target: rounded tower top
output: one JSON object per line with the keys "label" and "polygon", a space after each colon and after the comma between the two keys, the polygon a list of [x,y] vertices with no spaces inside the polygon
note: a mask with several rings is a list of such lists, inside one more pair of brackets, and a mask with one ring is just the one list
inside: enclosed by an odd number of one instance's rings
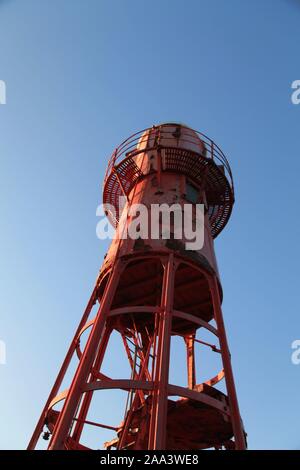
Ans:
{"label": "rounded tower top", "polygon": [[174,172],[183,174],[198,188],[205,192],[206,204],[213,238],[219,234],[229,220],[234,201],[234,190],[231,170],[227,159],[217,144],[205,135],[183,124],[168,122],[145,129],[134,134],[120,144],[115,150],[110,158],[104,180],[103,203],[114,207],[114,211],[107,210],[108,218],[115,227],[118,223],[120,215],[119,200],[120,196],[128,196],[138,180],[156,172]]}

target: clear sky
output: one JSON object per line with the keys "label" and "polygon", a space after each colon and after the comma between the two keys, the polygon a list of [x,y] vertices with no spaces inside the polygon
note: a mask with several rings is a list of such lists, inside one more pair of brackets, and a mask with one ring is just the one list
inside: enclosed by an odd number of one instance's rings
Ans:
{"label": "clear sky", "polygon": [[[101,187],[107,160],[114,147],[133,132],[162,121],[182,121],[214,138],[228,156],[236,185],[236,203],[231,220],[215,243],[224,290],[224,315],[228,333],[241,411],[247,432],[250,448],[287,449],[300,448],[299,423],[300,366],[291,363],[291,342],[300,337],[299,296],[299,240],[300,106],[291,104],[291,83],[299,78],[300,2],[293,0],[189,0],[185,1],[145,0],[5,0],[0,2],[0,79],[6,82],[8,103],[0,106],[0,248],[1,252],[0,339],[7,344],[7,365],[0,365],[0,448],[25,448],[88,298],[108,245],[96,237],[96,207],[101,201]],[[113,408],[108,399],[101,411],[104,421],[112,424]],[[113,350],[111,359],[118,377],[118,363]]]}

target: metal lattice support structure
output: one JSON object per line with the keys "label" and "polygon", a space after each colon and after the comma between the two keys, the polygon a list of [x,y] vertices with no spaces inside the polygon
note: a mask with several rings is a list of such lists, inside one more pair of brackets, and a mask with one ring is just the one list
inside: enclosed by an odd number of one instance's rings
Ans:
{"label": "metal lattice support structure", "polygon": [[[51,435],[48,449],[88,449],[87,445],[81,442],[82,432],[87,425],[115,431],[115,437],[104,444],[106,448],[144,450],[221,448],[228,449],[246,449],[245,433],[239,410],[221,306],[222,290],[214,252],[213,240],[225,226],[230,216],[234,200],[232,176],[228,161],[217,145],[205,136],[185,126],[171,123],[152,127],[136,134],[122,143],[110,159],[104,182],[103,197],[109,219],[118,229],[99,274],[92,294],[28,447],[34,449],[45,426],[47,436]],[[185,249],[184,240],[164,239],[154,240],[150,238],[138,240],[124,239],[119,235],[131,222],[130,216],[123,218],[118,196],[125,196],[127,208],[141,202],[147,206],[160,202],[184,204],[189,198],[189,191],[197,198],[193,203],[201,202],[206,206],[205,225],[205,241],[202,249],[194,252]],[[93,394],[115,389],[125,391],[128,395],[124,413],[119,424],[104,424],[89,420],[88,413],[93,404]],[[108,352],[108,343],[112,332],[118,332],[132,373],[125,379],[108,377],[101,371],[104,358]],[[186,349],[186,387],[170,383],[169,378],[171,341],[174,336],[181,337]],[[208,380],[197,383],[198,363],[194,347],[199,343],[208,348],[222,359],[222,369]],[[77,369],[67,390],[59,390],[72,359],[77,356],[78,362]],[[207,331],[215,337],[218,346],[198,338],[202,331]],[[83,333],[89,335],[83,351],[80,344]],[[217,386],[225,378],[226,394]],[[91,313],[95,305],[98,309],[95,317],[91,319]],[[61,401],[63,405],[60,410],[55,409]]]}

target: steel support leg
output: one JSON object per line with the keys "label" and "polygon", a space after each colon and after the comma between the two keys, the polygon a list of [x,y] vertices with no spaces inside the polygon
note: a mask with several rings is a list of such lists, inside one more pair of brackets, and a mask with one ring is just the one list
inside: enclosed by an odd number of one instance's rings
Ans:
{"label": "steel support leg", "polygon": [[82,328],[86,323],[91,311],[93,306],[96,302],[97,284],[96,284],[78,327],[76,331],[71,344],[62,365],[58,375],[47,400],[27,448],[27,450],[33,450],[37,443],[44,426],[45,420],[49,406],[52,400],[57,394],[63,380],[76,348],[77,344],[78,337]]}
{"label": "steel support leg", "polygon": [[166,450],[166,444],[167,411],[168,401],[168,383],[170,350],[171,340],[172,313],[174,290],[174,272],[175,274],[173,254],[170,254],[167,262],[165,266],[162,290],[162,297],[161,306],[162,310],[160,314],[158,333],[158,339],[155,375],[153,399],[151,418],[150,422],[149,443],[148,448],[154,450]]}
{"label": "steel support leg", "polygon": [[188,388],[192,389],[194,388],[196,383],[195,362],[195,352],[194,354],[195,347],[194,349],[195,341],[195,334],[191,334],[193,335],[189,335],[184,338],[186,344],[187,358],[187,366],[188,384]]}
{"label": "steel support leg", "polygon": [[51,441],[49,447],[50,450],[59,450],[64,449],[65,441],[69,433],[73,419],[74,418],[80,402],[82,394],[82,388],[87,382],[101,337],[118,282],[121,270],[121,261],[117,261],[113,268],[106,286],[104,292],[98,312],[86,345],[82,355],[74,377],[63,406],[54,429]]}
{"label": "steel support leg", "polygon": [[238,402],[234,380],[229,349],[226,334],[223,318],[218,284],[216,276],[213,276],[209,281],[213,304],[214,314],[218,332],[222,358],[225,375],[226,386],[229,400],[231,417],[235,441],[236,450],[242,450],[246,449],[246,444],[244,432],[239,410]]}
{"label": "steel support leg", "polygon": [[[82,402],[73,434],[72,433],[72,438],[75,442],[79,442],[87,415],[89,408],[93,395],[93,391],[88,391],[85,395]],[[101,368],[105,353],[111,333],[110,327],[106,328],[99,348],[98,355],[94,364],[93,368],[97,370]],[[93,371],[89,380],[93,382],[94,376]]]}

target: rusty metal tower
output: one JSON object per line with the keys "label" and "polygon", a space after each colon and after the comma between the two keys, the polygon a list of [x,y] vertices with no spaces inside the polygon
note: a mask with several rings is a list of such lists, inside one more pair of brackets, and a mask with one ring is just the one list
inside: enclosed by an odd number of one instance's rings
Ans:
{"label": "rusty metal tower", "polygon": [[[34,449],[42,431],[45,439],[50,438],[48,449],[88,449],[81,441],[82,430],[87,426],[97,426],[115,431],[115,437],[104,445],[107,449],[184,450],[212,448],[219,449],[246,449],[245,434],[240,414],[221,307],[222,291],[214,249],[213,240],[224,228],[230,216],[234,201],[234,191],[231,170],[225,155],[212,140],[182,124],[164,123],[134,134],[117,148],[110,159],[104,181],[103,197],[109,220],[118,229],[106,256],[87,306],[29,444],[28,449]],[[187,251],[184,239],[178,240],[171,236],[167,239],[139,239],[123,238],[119,235],[133,221],[129,216],[123,217],[123,211],[138,203],[146,205],[166,203],[170,205],[175,202],[182,205],[188,202],[192,204],[201,203],[205,205],[204,228],[204,245],[200,251]],[[96,393],[117,388],[128,394],[127,407],[118,425],[104,424],[89,420],[88,413]],[[101,369],[110,336],[113,331],[121,336],[132,374],[126,378],[112,378],[104,374]],[[175,336],[181,337],[185,346],[187,362],[185,387],[169,383],[169,370],[171,339]],[[198,343],[208,346],[213,354],[220,354],[221,371],[202,383],[197,377],[198,367],[194,348]],[[61,392],[61,385],[72,359],[77,356],[78,363],[75,373],[67,390]],[[218,347],[201,339],[201,334],[205,331],[215,336]],[[79,343],[83,332],[89,336],[83,349]],[[227,392],[220,391],[219,383],[224,378]],[[120,196],[125,196],[125,208],[120,208]],[[55,409],[60,401],[63,405],[60,410]],[[95,306],[97,315],[90,318]]]}

